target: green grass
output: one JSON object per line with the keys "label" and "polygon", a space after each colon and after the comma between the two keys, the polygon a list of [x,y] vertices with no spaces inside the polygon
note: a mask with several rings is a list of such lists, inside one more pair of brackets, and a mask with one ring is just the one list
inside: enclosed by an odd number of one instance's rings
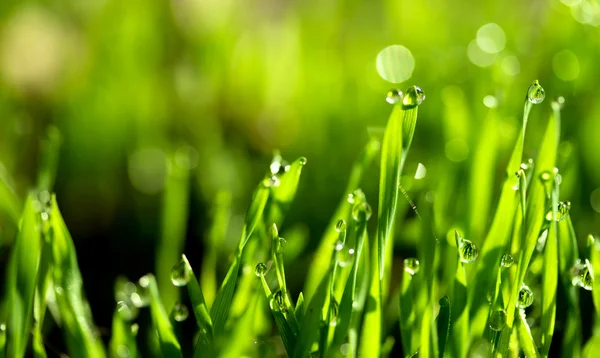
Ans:
{"label": "green grass", "polygon": [[[19,230],[11,249],[0,318],[0,357],[48,356],[44,327],[59,326],[68,355],[75,357],[140,357],[142,351],[157,357],[205,356],[380,357],[401,349],[405,356],[433,357],[512,356],[546,357],[552,354],[567,356],[593,356],[600,345],[598,333],[583,343],[579,297],[591,289],[596,315],[600,317],[600,246],[591,235],[580,255],[567,204],[561,203],[561,179],[558,164],[561,127],[559,102],[554,102],[534,161],[525,161],[523,155],[529,113],[544,105],[536,103],[543,92],[537,81],[527,91],[521,130],[512,147],[495,210],[485,210],[492,201],[493,166],[486,158],[499,156],[496,142],[478,142],[469,183],[459,184],[443,180],[413,179],[402,171],[417,127],[417,113],[425,97],[417,86],[409,87],[403,97],[395,98],[381,144],[375,139],[369,140],[350,173],[344,194],[306,270],[302,293],[288,288],[289,262],[297,261],[303,247],[280,235],[302,180],[302,171],[311,169],[303,156],[288,165],[277,152],[264,180],[259,183],[250,202],[236,248],[224,278],[218,280],[217,248],[223,241],[230,217],[230,194],[220,193],[215,204],[202,269],[198,275],[182,251],[187,210],[178,206],[190,194],[186,172],[170,172],[164,194],[160,248],[156,265],[158,273],[145,275],[135,282],[120,279],[116,286],[112,334],[107,347],[100,338],[85,295],[73,242],[54,196],[50,194],[57,165],[60,135],[52,128],[39,169],[38,191],[20,202],[8,182],[0,177],[0,210]],[[394,233],[408,229],[403,217],[407,205],[414,211],[417,232],[416,257],[406,259],[399,278],[394,270]],[[443,215],[450,201],[452,185],[468,187],[473,192],[471,211],[464,214],[473,225],[466,230]],[[377,222],[370,236],[372,210],[369,199],[360,188],[364,174],[381,149]],[[181,300],[189,303],[195,325],[182,325]],[[558,301],[566,306],[560,336],[556,337]],[[140,311],[149,311],[150,323],[141,329],[137,320]],[[524,300],[525,285],[533,289],[533,304]],[[496,109],[489,109],[487,123],[496,123]],[[487,138],[494,126],[483,125],[481,134]],[[402,187],[406,179],[412,190]],[[491,222],[488,229],[480,220]],[[435,200],[428,197],[435,190]],[[467,234],[476,233],[472,241]]]}

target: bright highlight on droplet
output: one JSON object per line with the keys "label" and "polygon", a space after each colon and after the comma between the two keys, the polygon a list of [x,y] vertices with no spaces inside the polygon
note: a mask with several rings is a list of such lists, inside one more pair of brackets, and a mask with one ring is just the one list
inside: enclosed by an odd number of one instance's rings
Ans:
{"label": "bright highlight on droplet", "polygon": [[560,79],[564,81],[572,81],[578,78],[580,73],[580,67],[579,62],[577,56],[570,51],[566,49],[559,52],[554,55],[552,63],[554,74]]}
{"label": "bright highlight on droplet", "polygon": [[421,179],[425,177],[427,172],[427,170],[425,166],[421,163],[419,163],[415,174],[415,179]]}
{"label": "bright highlight on droplet", "polygon": [[386,81],[393,83],[399,83],[408,80],[412,75],[415,63],[413,55],[406,47],[399,45],[391,45],[380,51],[376,59],[376,67],[379,74]]}
{"label": "bright highlight on droplet", "polygon": [[496,59],[497,55],[486,52],[481,49],[478,44],[476,40],[472,40],[469,44],[467,50],[467,54],[470,61],[474,64],[480,67],[488,67],[494,63]]}
{"label": "bright highlight on droplet", "polygon": [[497,101],[495,97],[491,95],[488,95],[483,98],[483,102],[486,107],[491,108],[496,108],[497,106]]}
{"label": "bright highlight on droplet", "polygon": [[476,42],[480,49],[486,52],[491,54],[495,54],[503,50],[505,46],[506,42],[506,37],[504,32],[500,26],[494,23],[490,23],[483,26],[477,31]]}

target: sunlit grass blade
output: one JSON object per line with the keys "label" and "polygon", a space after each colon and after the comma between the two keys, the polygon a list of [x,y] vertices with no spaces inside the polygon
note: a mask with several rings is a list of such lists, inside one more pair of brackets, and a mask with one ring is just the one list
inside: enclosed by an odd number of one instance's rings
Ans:
{"label": "sunlit grass blade", "polygon": [[200,330],[200,336],[198,340],[198,345],[203,345],[203,352],[208,353],[210,348],[212,350],[213,336],[213,329],[211,317],[201,289],[191,266],[186,256],[182,254],[182,262],[185,266],[186,274],[189,274],[189,279],[186,285],[189,296],[196,321]]}
{"label": "sunlit grass blade", "polygon": [[161,354],[164,357],[182,357],[181,348],[176,336],[168,315],[159,296],[158,287],[155,277],[150,274],[148,274],[139,279],[139,285],[144,289],[148,290],[150,302],[150,310],[153,323],[158,335]]}
{"label": "sunlit grass blade", "polygon": [[588,241],[591,241],[592,243],[590,250],[590,259],[592,266],[593,270],[593,274],[592,293],[593,301],[596,312],[597,318],[600,318],[600,243],[592,235],[588,235]]}
{"label": "sunlit grass blade", "polygon": [[81,274],[79,270],[74,244],[58,207],[55,197],[53,196],[51,201],[50,220],[54,232],[53,243],[53,281],[56,299],[65,333],[67,346],[72,356],[85,357],[101,357],[105,356],[104,348],[100,339],[96,333],[87,301],[84,295]]}
{"label": "sunlit grass blade", "polygon": [[117,310],[114,311],[112,323],[112,335],[109,346],[110,357],[119,357],[125,355],[131,358],[135,358],[139,356],[136,340],[138,325],[129,323],[124,320],[123,319]]}
{"label": "sunlit grass blade", "polygon": [[291,205],[296,194],[299,183],[302,170],[308,161],[303,156],[292,163],[287,171],[279,179],[279,185],[272,187],[271,203],[267,217],[267,222],[275,224],[280,227]]}
{"label": "sunlit grass blade", "polygon": [[[210,315],[213,323],[213,331],[216,338],[223,332],[233,298],[237,280],[238,273],[241,266],[243,250],[251,236],[258,222],[262,219],[265,206],[269,197],[269,189],[261,182],[255,192],[247,213],[245,222],[236,255],[218,292],[210,311]],[[195,351],[198,352],[198,347]]]}
{"label": "sunlit grass blade", "polygon": [[363,322],[360,333],[359,350],[358,356],[363,357],[379,357],[382,343],[382,330],[383,326],[382,317],[381,284],[379,273],[379,263],[378,248],[379,242],[375,240],[370,249],[370,267],[368,272],[369,278],[369,287],[367,295],[367,300],[365,304]]}
{"label": "sunlit grass blade", "polygon": [[217,290],[217,262],[218,248],[224,241],[226,237],[231,214],[231,193],[222,191],[216,194],[212,209],[212,224],[209,231],[206,235],[205,245],[204,249],[206,253],[203,258],[200,274],[200,285],[207,304],[210,306],[214,300]]}
{"label": "sunlit grass blade", "polygon": [[179,290],[171,284],[170,275],[171,268],[178,262],[183,249],[187,226],[189,193],[190,189],[189,170],[186,166],[179,164],[183,161],[189,160],[185,154],[178,153],[170,156],[167,163],[170,169],[167,176],[164,190],[162,195],[161,218],[161,232],[159,242],[157,247],[156,268],[156,278],[162,302],[167,307],[172,307],[179,298]]}
{"label": "sunlit grass blade", "polygon": [[570,273],[571,269],[579,257],[577,241],[575,233],[570,216],[568,216],[563,220],[558,223],[558,235],[559,271],[563,290],[566,296],[567,303],[566,307],[568,313],[564,315],[565,323],[564,333],[562,339],[561,356],[569,355],[575,357],[580,357],[580,348],[582,344],[581,319],[578,288],[573,285]]}
{"label": "sunlit grass blade", "polygon": [[[414,275],[408,272],[405,267],[403,271],[402,276],[401,290],[399,303],[400,311],[400,330],[403,349],[406,355],[417,352],[421,342],[420,335],[420,320],[422,316],[419,311],[420,306],[418,303],[419,299],[424,297],[418,297],[416,287],[423,285],[425,281],[423,277],[423,273],[417,272]],[[410,258],[405,260],[405,266],[408,262]]]}
{"label": "sunlit grass blade", "polygon": [[[556,292],[558,281],[558,226],[556,221],[552,219],[546,241],[544,252],[544,272],[542,276],[542,293],[541,342],[540,352],[543,357],[547,357],[549,353],[555,326],[557,298]],[[557,178],[553,179],[552,192],[550,198],[553,218],[556,216],[559,192]]]}
{"label": "sunlit grass blade", "polygon": [[58,167],[61,142],[62,138],[60,131],[55,126],[50,126],[47,130],[47,135],[41,144],[41,159],[39,167],[37,182],[37,189],[40,190],[52,191]]}
{"label": "sunlit grass blade", "polygon": [[[405,106],[401,103],[397,103],[394,107],[388,121],[385,131],[382,145],[379,190],[379,202],[377,236],[377,256],[379,271],[379,280],[383,279],[384,270],[385,264],[384,259],[385,248],[391,233],[396,212],[401,172],[414,132],[417,120],[418,106]],[[416,97],[416,87],[411,87],[412,91],[410,95],[407,90],[406,96],[411,96],[412,92]]]}
{"label": "sunlit grass blade", "polygon": [[53,230],[51,230],[48,220],[43,220],[41,227],[43,235],[43,246],[39,266],[38,282],[36,288],[36,293],[34,311],[34,326],[32,347],[36,357],[46,357],[46,352],[43,339],[42,326],[44,321],[46,310],[46,295],[51,281],[52,271],[52,252]]}
{"label": "sunlit grass blade", "polygon": [[455,231],[456,248],[458,256],[456,271],[454,279],[452,296],[452,304],[451,309],[453,318],[451,347],[455,356],[460,357],[465,357],[469,346],[469,323],[467,291],[467,281],[465,264],[462,261],[461,253],[463,244],[463,239],[457,231]]}
{"label": "sunlit grass blade", "polygon": [[533,358],[541,356],[538,351],[534,340],[531,333],[531,330],[526,320],[525,314],[523,310],[520,310],[517,317],[515,321],[519,339],[520,347],[523,351],[526,357],[530,357]]}
{"label": "sunlit grass blade", "polygon": [[370,165],[373,159],[380,149],[380,143],[375,139],[371,139],[365,146],[359,158],[354,164],[350,174],[349,180],[343,196],[338,206],[329,223],[316,251],[305,282],[304,294],[308,301],[322,280],[329,265],[329,261],[331,258],[331,247],[333,247],[338,237],[338,234],[335,229],[335,223],[341,219],[347,220],[349,218],[352,206],[348,201],[348,195],[358,188],[362,179],[364,173]]}
{"label": "sunlit grass blade", "polygon": [[42,240],[39,228],[39,213],[34,209],[34,197],[30,194],[25,203],[20,230],[12,251],[8,271],[7,285],[8,299],[7,336],[7,357],[24,357],[33,321],[34,295],[38,277],[38,267],[42,249]]}
{"label": "sunlit grass blade", "polygon": [[598,352],[600,352],[600,335],[596,335],[592,337],[591,337],[585,345],[583,349],[583,357],[586,358],[594,358],[598,356]]}
{"label": "sunlit grass blade", "polygon": [[439,301],[440,309],[436,321],[438,341],[438,348],[439,352],[438,355],[440,358],[444,357],[445,350],[451,331],[452,323],[450,306],[451,306],[448,296],[443,296]]}

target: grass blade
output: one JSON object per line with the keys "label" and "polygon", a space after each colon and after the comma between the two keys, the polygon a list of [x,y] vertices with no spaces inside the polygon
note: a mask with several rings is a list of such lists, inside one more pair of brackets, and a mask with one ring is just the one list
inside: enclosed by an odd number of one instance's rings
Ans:
{"label": "grass blade", "polygon": [[540,355],[533,339],[529,325],[527,324],[525,314],[523,310],[519,310],[518,317],[516,320],[516,326],[519,338],[520,346],[524,353],[526,357],[530,357],[532,358],[539,357]]}
{"label": "grass blade", "polygon": [[281,176],[279,185],[272,187],[271,205],[269,205],[269,210],[267,216],[267,222],[275,224],[280,227],[286,215],[296,194],[302,170],[307,163],[307,159],[303,157],[299,158],[291,164],[289,169]]}
{"label": "grass blade", "polygon": [[297,339],[292,357],[297,358],[303,358],[308,356],[312,347],[318,336],[321,322],[323,318],[322,315],[322,309],[329,291],[332,268],[332,266],[323,278],[311,300],[308,305],[302,321],[300,323],[301,330]]}
{"label": "grass blade", "polygon": [[82,278],[79,269],[75,250],[72,239],[60,212],[54,195],[51,202],[50,219],[54,233],[53,248],[54,267],[53,274],[53,282],[55,286],[55,295],[66,336],[67,347],[73,356],[82,357],[105,357],[104,348],[95,330],[88,304],[83,292]]}
{"label": "grass blade", "polygon": [[448,296],[443,296],[439,301],[440,309],[436,321],[438,341],[438,348],[439,352],[438,356],[441,358],[444,356],[445,350],[446,345],[451,333],[451,329],[452,325],[451,316],[450,301]]}
{"label": "grass blade", "polygon": [[185,266],[185,270],[189,275],[189,281],[186,285],[198,327],[200,328],[200,336],[197,343],[203,345],[203,351],[206,353],[212,349],[213,339],[213,329],[212,322],[207,305],[206,304],[203,293],[191,266],[186,256],[182,254],[182,262]]}
{"label": "grass blade", "polygon": [[41,234],[38,228],[39,222],[39,213],[34,209],[34,197],[29,195],[26,201],[19,233],[12,250],[8,272],[7,286],[9,303],[7,327],[7,357],[24,357],[33,321],[34,294],[38,278],[38,269],[42,248],[42,241]]}
{"label": "grass blade", "polygon": [[51,192],[53,188],[58,167],[61,143],[62,141],[62,137],[60,132],[55,126],[50,126],[47,130],[47,135],[41,144],[41,161],[39,167],[37,183],[38,190],[45,190]]}
{"label": "grass blade", "polygon": [[182,357],[181,348],[170,321],[169,316],[166,312],[159,295],[158,288],[155,277],[151,273],[140,278],[139,283],[143,289],[147,289],[150,297],[150,310],[153,322],[158,335],[160,350],[163,357],[171,358],[172,357]]}
{"label": "grass blade", "polygon": [[[210,315],[213,323],[214,335],[216,337],[220,336],[224,329],[233,298],[239,271],[241,264],[243,250],[256,226],[258,222],[262,219],[264,210],[269,196],[269,189],[262,182],[255,192],[252,201],[248,210],[240,241],[234,261],[230,267],[212,306],[210,311]],[[194,354],[202,354],[197,346]]]}
{"label": "grass blade", "polygon": [[[0,212],[4,213],[10,220],[10,221],[15,227],[18,226],[22,208],[21,202],[17,196],[13,189],[9,183],[8,179],[4,173],[0,169]],[[0,236],[0,240],[1,240],[2,240],[2,236]],[[0,241],[0,245],[2,242]]]}
{"label": "grass blade", "polygon": [[130,324],[123,319],[117,310],[114,311],[112,325],[112,335],[109,347],[111,357],[119,357],[125,355],[124,353],[127,353],[127,357],[131,358],[135,358],[139,356],[136,340],[137,332],[137,324]]}

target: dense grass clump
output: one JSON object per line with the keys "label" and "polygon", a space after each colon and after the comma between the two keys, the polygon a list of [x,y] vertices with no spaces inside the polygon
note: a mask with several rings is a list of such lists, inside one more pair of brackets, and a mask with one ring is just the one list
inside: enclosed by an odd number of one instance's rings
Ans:
{"label": "dense grass clump", "polygon": [[[166,283],[148,273],[132,283],[122,277],[115,284],[115,305],[109,345],[105,345],[94,322],[85,294],[74,245],[54,195],[50,195],[57,159],[56,150],[50,144],[40,171],[39,190],[21,202],[6,181],[0,181],[1,211],[19,228],[11,249],[0,314],[0,357],[45,356],[56,353],[44,334],[58,326],[70,357],[208,356],[375,357],[397,354],[425,357],[537,356],[592,356],[600,346],[600,335],[583,340],[578,296],[591,290],[596,313],[600,314],[600,291],[593,267],[600,268],[600,246],[590,234],[586,248],[580,253],[569,213],[570,203],[560,197],[561,175],[556,163],[560,140],[562,97],[551,102],[551,111],[535,160],[522,158],[529,112],[544,101],[545,91],[536,80],[527,91],[521,128],[506,167],[497,205],[481,238],[471,237],[460,222],[445,226],[443,215],[452,187],[431,188],[422,164],[414,179],[402,174],[417,125],[417,113],[426,96],[419,87],[390,91],[387,101],[393,105],[381,142],[371,139],[352,169],[344,194],[305,272],[302,292],[293,292],[287,284],[287,263],[297,261],[302,250],[293,236],[285,239],[278,232],[294,200],[307,160],[302,157],[288,164],[277,152],[265,176],[254,191],[228,271],[219,283],[213,248],[220,244],[229,221],[228,195],[219,194],[203,264],[198,276],[185,255],[170,269],[155,275],[168,278]],[[394,270],[394,232],[405,230],[402,219],[408,207],[416,219],[418,235],[415,257],[404,258],[402,271]],[[362,176],[380,151],[381,156],[376,230],[369,231],[373,210],[361,186]],[[486,156],[476,154],[470,186],[490,182]],[[159,269],[161,257],[172,253],[159,252]],[[196,324],[183,324],[188,318]],[[485,142],[478,149],[486,152]],[[405,179],[413,189],[406,189]]]}

